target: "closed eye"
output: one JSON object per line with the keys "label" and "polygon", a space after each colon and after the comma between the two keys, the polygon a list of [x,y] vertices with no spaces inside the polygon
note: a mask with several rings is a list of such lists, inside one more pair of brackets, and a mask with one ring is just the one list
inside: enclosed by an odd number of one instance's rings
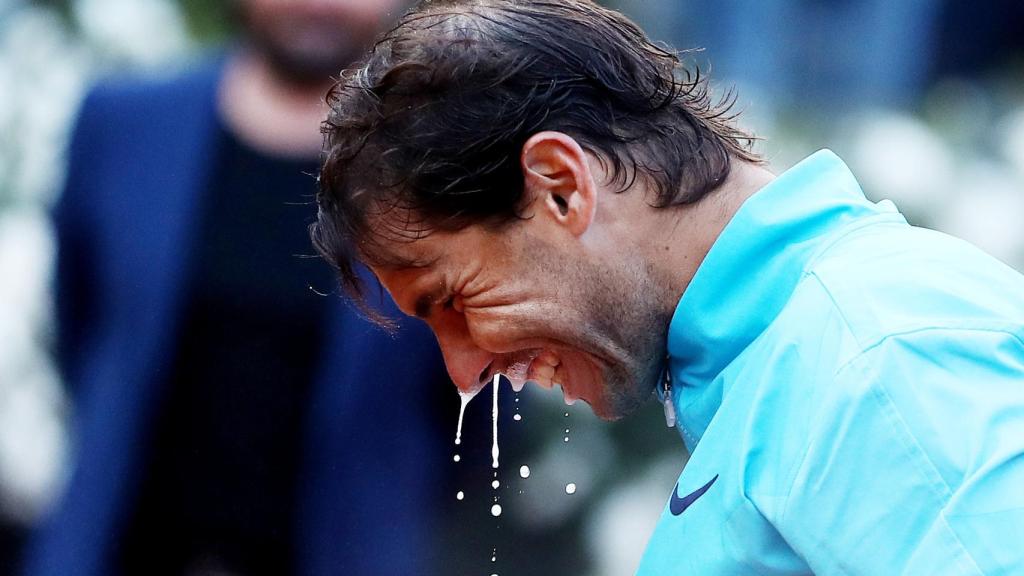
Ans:
{"label": "closed eye", "polygon": [[[418,298],[414,306],[414,315],[422,319],[428,319],[436,306],[439,300],[435,297],[428,294],[424,294]],[[453,309],[455,300],[455,296],[450,296],[441,303],[443,311]]]}

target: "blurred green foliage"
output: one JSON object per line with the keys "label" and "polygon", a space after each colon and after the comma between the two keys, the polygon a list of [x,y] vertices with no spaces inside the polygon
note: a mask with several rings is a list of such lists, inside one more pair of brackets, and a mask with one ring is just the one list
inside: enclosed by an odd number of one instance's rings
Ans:
{"label": "blurred green foliage", "polygon": [[[238,0],[171,0],[177,4],[186,20],[190,35],[197,42],[203,44],[214,44],[222,42],[231,37],[237,30],[237,21],[235,17],[235,7]],[[51,9],[60,14],[68,26],[74,28],[73,7],[76,0],[30,0],[28,4]]]}
{"label": "blurred green foliage", "polygon": [[231,37],[237,31],[236,2],[232,0],[175,0],[180,6],[188,24],[189,33],[199,42],[204,44],[219,43]]}

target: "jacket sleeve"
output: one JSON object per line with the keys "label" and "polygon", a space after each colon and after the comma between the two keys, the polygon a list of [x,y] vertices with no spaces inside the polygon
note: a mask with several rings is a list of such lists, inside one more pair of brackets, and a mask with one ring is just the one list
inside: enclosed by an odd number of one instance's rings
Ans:
{"label": "jacket sleeve", "polygon": [[57,246],[54,288],[57,336],[55,346],[55,356],[65,382],[72,393],[76,393],[82,363],[87,356],[85,352],[95,332],[95,321],[99,313],[98,288],[96,284],[97,270],[95,228],[96,178],[99,168],[96,163],[101,161],[102,109],[99,92],[93,91],[86,98],[81,106],[67,151],[68,162],[64,185],[52,214]]}
{"label": "jacket sleeve", "polygon": [[1014,329],[924,329],[886,338],[841,367],[812,423],[807,450],[799,464],[777,528],[817,574],[968,574],[1007,575],[1024,573],[1024,342]]}

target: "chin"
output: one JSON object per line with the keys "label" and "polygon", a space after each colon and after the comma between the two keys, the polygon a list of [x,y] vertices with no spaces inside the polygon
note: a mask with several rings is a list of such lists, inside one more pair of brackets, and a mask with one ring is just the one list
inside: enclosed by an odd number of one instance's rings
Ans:
{"label": "chin", "polygon": [[588,402],[588,404],[591,408],[594,414],[603,421],[612,422],[617,421],[628,415],[609,408],[609,407],[599,404],[595,404]]}
{"label": "chin", "polygon": [[617,403],[588,403],[596,416],[602,420],[612,422],[620,420],[637,412],[648,399],[646,398],[639,401],[631,401],[627,404]]}
{"label": "chin", "polygon": [[600,401],[596,402],[588,402],[596,416],[606,421],[615,421],[626,417],[636,412],[651,399],[653,391],[657,383],[657,379],[648,378],[641,381],[628,377],[623,374],[609,374],[605,381],[604,392]]}

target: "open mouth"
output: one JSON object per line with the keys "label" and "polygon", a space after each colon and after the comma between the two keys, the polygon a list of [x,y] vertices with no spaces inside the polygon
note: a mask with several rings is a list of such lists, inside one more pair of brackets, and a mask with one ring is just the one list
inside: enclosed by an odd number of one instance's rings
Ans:
{"label": "open mouth", "polygon": [[564,364],[559,356],[548,350],[542,350],[533,358],[528,367],[525,380],[535,383],[544,388],[550,389],[557,385],[562,389],[563,399],[567,405],[572,405],[580,398],[567,387],[568,374]]}
{"label": "open mouth", "polygon": [[530,378],[530,368],[538,355],[542,353],[542,349],[528,349],[511,354],[503,359],[491,363],[481,375],[480,383],[485,383],[495,374],[501,374],[508,378],[513,388],[517,392],[521,391],[525,384]]}
{"label": "open mouth", "polygon": [[[583,398],[579,395],[578,386],[572,382],[567,364],[560,355],[549,349],[543,348],[533,348],[519,351],[494,362],[485,369],[480,378],[481,387],[491,380],[494,374],[502,374],[509,380],[514,391],[520,392],[527,383],[531,382],[545,389],[550,389],[558,385],[561,389],[565,405],[572,405]],[[577,369],[581,368],[577,361],[573,366]]]}

